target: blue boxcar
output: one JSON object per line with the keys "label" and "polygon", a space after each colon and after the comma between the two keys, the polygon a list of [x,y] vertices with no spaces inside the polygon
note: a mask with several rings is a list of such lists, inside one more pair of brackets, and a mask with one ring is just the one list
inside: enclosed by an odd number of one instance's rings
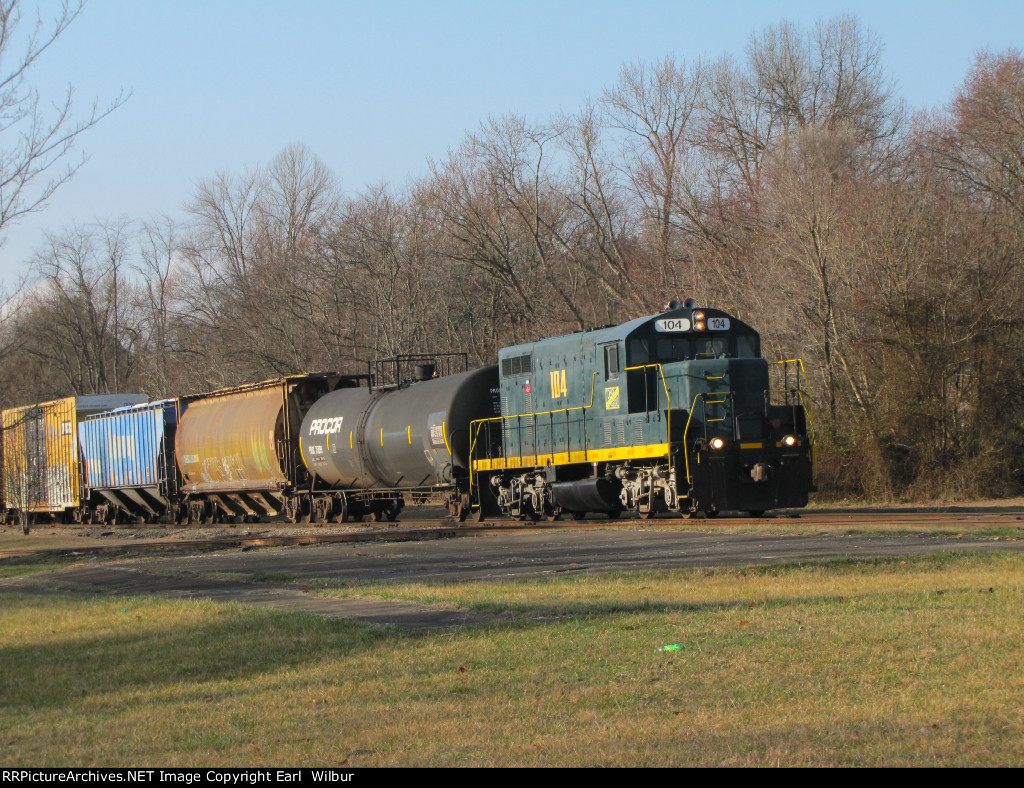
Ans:
{"label": "blue boxcar", "polygon": [[169,399],[118,409],[89,417],[80,425],[79,438],[85,465],[85,484],[91,495],[94,519],[112,523],[125,516],[142,521],[173,514],[170,510],[178,485],[178,473],[174,455],[174,435],[183,405],[176,399]]}

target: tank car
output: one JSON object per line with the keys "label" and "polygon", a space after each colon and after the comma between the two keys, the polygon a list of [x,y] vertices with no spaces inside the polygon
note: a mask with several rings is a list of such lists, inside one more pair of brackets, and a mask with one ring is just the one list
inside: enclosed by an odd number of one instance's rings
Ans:
{"label": "tank car", "polygon": [[771,508],[804,506],[814,488],[812,466],[814,438],[809,413],[810,401],[801,386],[797,361],[793,387],[771,391],[768,363],[761,355],[759,334],[747,324],[716,309],[700,309],[689,299],[684,306],[674,302],[666,312],[613,326],[506,348],[499,352],[501,416],[475,421],[471,428],[471,493],[480,517],[493,510],[522,519],[604,512],[614,517],[628,509],[646,518],[663,511],[713,515],[726,509],[758,515]]}
{"label": "tank car", "polygon": [[[394,520],[407,501],[444,500],[452,514],[462,519],[469,513],[470,422],[498,415],[498,374],[495,366],[436,377],[436,364],[418,364],[417,374],[393,384],[356,389],[340,389],[324,396],[309,409],[300,428],[300,444],[303,461],[313,479],[312,492],[316,505],[325,508],[327,499],[341,500],[344,514],[356,517],[371,513],[377,520]],[[408,356],[388,360],[400,362],[425,358]]]}

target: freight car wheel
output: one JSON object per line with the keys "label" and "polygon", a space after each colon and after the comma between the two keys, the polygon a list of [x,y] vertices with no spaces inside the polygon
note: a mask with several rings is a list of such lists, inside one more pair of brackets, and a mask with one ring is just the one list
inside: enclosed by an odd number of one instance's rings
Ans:
{"label": "freight car wheel", "polygon": [[328,519],[332,523],[336,524],[345,522],[348,512],[347,502],[344,494],[338,494],[333,500],[333,505]]}
{"label": "freight car wheel", "polygon": [[400,509],[394,506],[392,506],[384,510],[377,510],[373,512],[373,519],[377,522],[383,522],[396,523]]}

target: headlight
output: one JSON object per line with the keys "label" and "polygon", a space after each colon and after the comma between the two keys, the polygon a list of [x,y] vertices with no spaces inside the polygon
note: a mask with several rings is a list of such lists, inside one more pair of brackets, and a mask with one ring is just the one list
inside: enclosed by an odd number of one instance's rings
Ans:
{"label": "headlight", "polygon": [[787,435],[782,438],[782,443],[787,447],[794,447],[797,443],[797,438],[792,435]]}
{"label": "headlight", "polygon": [[718,450],[722,449],[725,445],[725,440],[719,437],[715,437],[710,440],[710,445],[712,449]]}

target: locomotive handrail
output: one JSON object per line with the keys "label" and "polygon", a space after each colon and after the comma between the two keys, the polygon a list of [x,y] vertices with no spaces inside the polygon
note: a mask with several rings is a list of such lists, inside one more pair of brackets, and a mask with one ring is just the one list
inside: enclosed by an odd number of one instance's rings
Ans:
{"label": "locomotive handrail", "polygon": [[767,394],[783,394],[787,395],[796,394],[800,406],[803,407],[806,415],[807,429],[807,435],[810,441],[811,447],[811,458],[812,466],[816,458],[816,432],[814,428],[814,401],[810,394],[800,389],[797,388],[793,389],[769,389]]}
{"label": "locomotive handrail", "polygon": [[[692,477],[690,468],[689,455],[688,433],[694,416],[697,401],[700,400],[703,408],[702,413],[706,413],[706,405],[705,398],[711,396],[732,396],[732,391],[721,391],[717,392],[702,392],[695,395],[688,414],[687,423],[684,429],[683,442],[684,458],[686,474],[687,484],[692,486]],[[704,419],[705,423],[710,420]],[[724,404],[724,399],[720,403]]]}
{"label": "locomotive handrail", "polygon": [[[671,448],[672,437],[671,428],[671,397],[662,363],[654,363],[625,368],[626,372],[651,368],[657,368],[659,371],[666,397],[666,434],[668,449],[668,457],[669,473],[672,474],[674,470],[673,460],[673,456]],[[646,380],[645,382],[645,397],[646,395]]]}
{"label": "locomotive handrail", "polygon": [[[473,491],[475,471],[473,465],[480,429],[485,425],[495,422],[502,422],[513,419],[517,419],[517,429],[521,424],[521,419],[546,415],[550,416],[559,413],[567,413],[573,411],[585,411],[593,407],[596,385],[597,371],[592,373],[590,402],[584,405],[526,414],[517,414],[479,419],[471,421],[470,428],[471,435],[470,446],[470,495]],[[584,452],[587,452],[586,437],[584,432]]]}
{"label": "locomotive handrail", "polygon": [[788,383],[788,365],[793,364],[797,365],[797,377],[796,386],[792,389],[787,388],[783,390],[770,390],[770,393],[795,393],[805,411],[807,419],[807,433],[811,443],[811,460],[813,468],[816,457],[816,434],[813,426],[814,418],[814,402],[812,397],[800,387],[800,372],[806,380],[807,375],[804,363],[801,358],[790,359],[782,360],[775,363],[782,365],[786,376],[785,382]]}

